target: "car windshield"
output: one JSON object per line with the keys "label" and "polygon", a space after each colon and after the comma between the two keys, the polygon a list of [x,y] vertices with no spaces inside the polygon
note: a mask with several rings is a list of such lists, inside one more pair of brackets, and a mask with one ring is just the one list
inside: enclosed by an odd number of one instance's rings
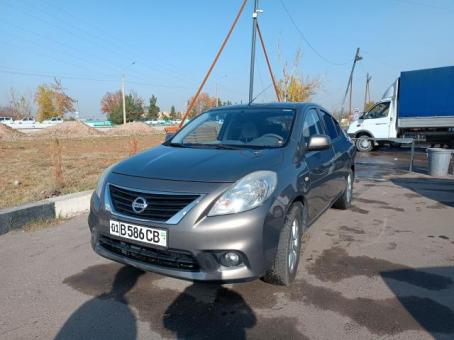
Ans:
{"label": "car windshield", "polygon": [[285,145],[290,135],[295,114],[293,109],[262,109],[250,108],[252,109],[235,110],[231,109],[210,111],[202,114],[194,119],[189,123],[174,137],[167,144],[175,146],[194,147],[233,148],[276,148]]}

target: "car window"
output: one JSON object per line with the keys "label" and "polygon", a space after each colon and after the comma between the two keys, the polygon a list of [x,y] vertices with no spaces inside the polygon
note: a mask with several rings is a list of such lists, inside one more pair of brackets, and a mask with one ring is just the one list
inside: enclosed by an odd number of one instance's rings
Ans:
{"label": "car window", "polygon": [[332,140],[336,139],[338,136],[338,132],[331,116],[331,115],[323,111],[321,111],[323,116],[323,118],[327,132],[328,135],[331,139]]}
{"label": "car window", "polygon": [[324,133],[320,119],[319,115],[315,109],[311,109],[306,113],[303,125],[303,142],[305,146],[307,146],[310,138],[311,136],[319,134],[324,134]]}
{"label": "car window", "polygon": [[364,115],[364,119],[375,119],[387,117],[389,112],[390,102],[384,102],[376,105]]}

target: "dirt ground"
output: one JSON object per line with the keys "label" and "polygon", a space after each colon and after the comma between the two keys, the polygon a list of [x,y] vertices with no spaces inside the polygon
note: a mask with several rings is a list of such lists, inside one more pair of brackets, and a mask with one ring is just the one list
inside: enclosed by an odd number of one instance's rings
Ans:
{"label": "dirt ground", "polygon": [[[14,231],[0,237],[0,338],[5,339],[159,339],[163,338],[236,339],[454,339],[454,177],[432,178],[421,173],[408,173],[405,169],[408,164],[407,152],[391,150],[358,156],[353,208],[345,211],[330,209],[310,228],[309,237],[304,246],[296,280],[290,287],[274,286],[259,280],[247,283],[222,285],[182,281],[120,265],[102,258],[92,252],[86,214],[33,233]],[[417,168],[423,172],[425,154],[418,155]]]}
{"label": "dirt ground", "polygon": [[73,138],[59,138],[62,161],[62,176],[63,186],[59,187],[54,175],[55,163],[52,159],[52,155],[56,155],[54,139],[37,136],[29,136],[12,140],[0,140],[0,186],[2,193],[0,197],[0,209],[28,202],[36,201],[56,195],[93,189],[101,172],[110,165],[136,152],[153,146],[163,142],[164,136],[161,132],[147,135],[134,136],[111,136],[99,135],[91,137]]}

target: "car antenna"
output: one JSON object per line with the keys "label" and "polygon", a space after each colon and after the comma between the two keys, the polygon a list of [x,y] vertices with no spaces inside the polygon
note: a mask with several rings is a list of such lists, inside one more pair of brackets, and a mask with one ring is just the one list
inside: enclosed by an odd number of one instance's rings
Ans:
{"label": "car antenna", "polygon": [[274,85],[272,84],[271,84],[264,89],[251,100],[248,105],[250,105],[261,95],[266,91],[272,86]]}

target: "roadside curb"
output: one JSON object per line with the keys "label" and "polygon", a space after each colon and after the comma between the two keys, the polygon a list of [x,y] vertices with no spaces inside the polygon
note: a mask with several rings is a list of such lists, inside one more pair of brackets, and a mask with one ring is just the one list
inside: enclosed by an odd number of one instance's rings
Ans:
{"label": "roadside curb", "polygon": [[11,230],[19,229],[33,221],[57,218],[67,218],[72,217],[89,210],[91,195],[93,191],[90,190],[51,198],[10,208],[0,209],[0,235],[7,233]]}

